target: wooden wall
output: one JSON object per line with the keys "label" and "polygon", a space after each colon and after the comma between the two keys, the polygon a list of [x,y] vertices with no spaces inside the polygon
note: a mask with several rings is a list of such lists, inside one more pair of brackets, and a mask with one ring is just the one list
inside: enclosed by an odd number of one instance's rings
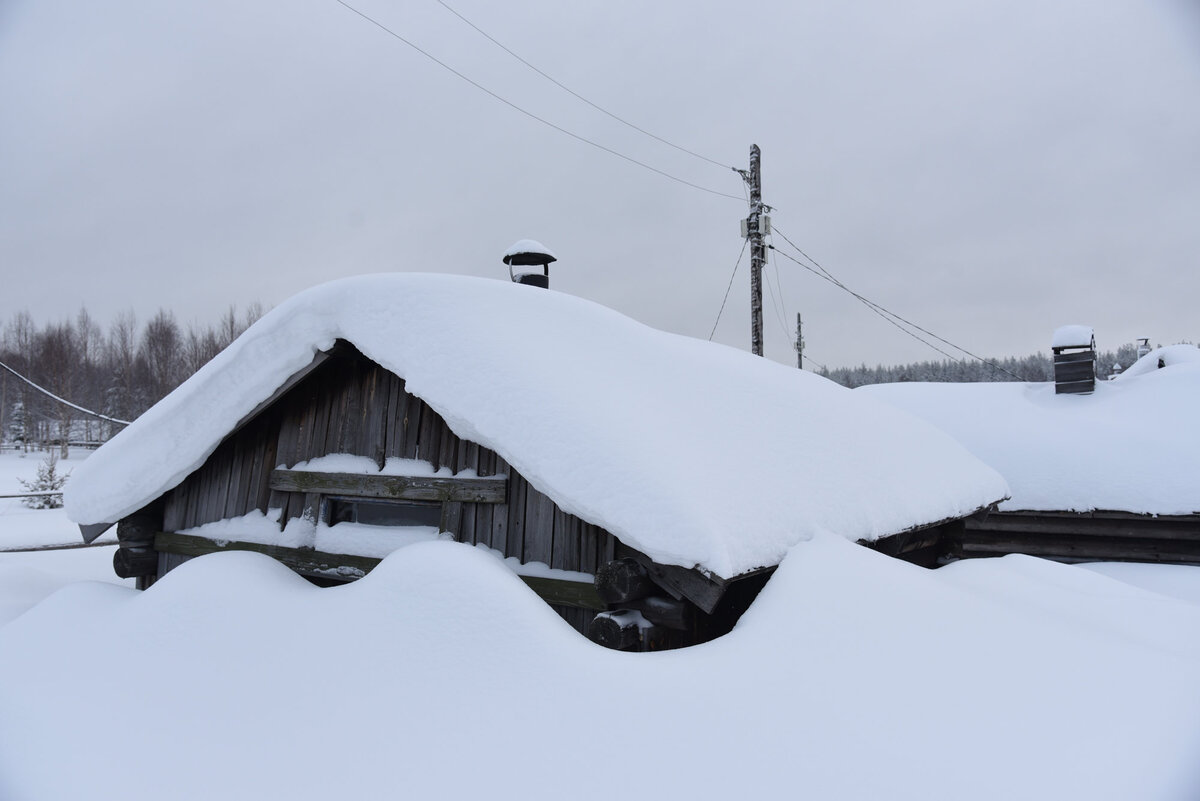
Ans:
{"label": "wooden wall", "polygon": [[[330,357],[217,448],[207,462],[165,497],[163,530],[173,532],[267,508],[283,508],[281,524],[304,513],[305,494],[270,490],[270,470],[329,454],[346,453],[369,457],[381,466],[388,457],[418,459],[457,473],[473,469],[479,476],[508,475],[506,503],[465,503],[451,526],[456,539],[473,544],[481,543],[525,562],[540,561],[556,568],[594,573],[598,566],[614,558],[615,539],[606,531],[562,511],[491,450],[456,436],[438,414],[420,399],[406,392],[404,380],[376,365],[347,343],[339,343]],[[161,567],[168,570],[179,560],[166,560]]]}

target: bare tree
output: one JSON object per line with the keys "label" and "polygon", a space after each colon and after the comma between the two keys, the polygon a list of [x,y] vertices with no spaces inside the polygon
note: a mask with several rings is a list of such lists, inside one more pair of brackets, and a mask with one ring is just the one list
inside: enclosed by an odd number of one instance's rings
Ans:
{"label": "bare tree", "polygon": [[177,386],[184,377],[184,367],[182,355],[183,341],[179,327],[172,313],[164,309],[160,309],[153,319],[148,323],[142,337],[139,352],[147,373],[149,401],[154,404]]}

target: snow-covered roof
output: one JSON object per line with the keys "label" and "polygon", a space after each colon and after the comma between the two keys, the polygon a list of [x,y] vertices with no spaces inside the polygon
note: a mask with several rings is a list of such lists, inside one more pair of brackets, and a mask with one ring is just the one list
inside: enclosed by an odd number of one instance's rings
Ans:
{"label": "snow-covered roof", "polygon": [[[1000,506],[1002,510],[1112,510],[1151,514],[1188,514],[1200,512],[1200,427],[1196,423],[1196,410],[1200,404],[1200,349],[1186,344],[1152,351],[1112,381],[1099,381],[1092,396],[1056,395],[1052,384],[1028,383],[933,384],[929,383],[891,384],[862,387],[855,391],[890,402],[941,427],[1006,478],[1013,497]],[[1156,369],[1161,358],[1166,368]]]}
{"label": "snow-covered roof", "polygon": [[1052,339],[1051,348],[1092,347],[1094,343],[1094,331],[1092,327],[1084,325],[1064,325],[1055,330]]}
{"label": "snow-covered roof", "polygon": [[566,511],[593,522],[662,563],[699,567],[726,577],[779,562],[788,548],[820,531],[867,540],[970,513],[1007,495],[1005,482],[944,433],[883,403],[820,378],[731,348],[651,329],[602,306],[561,293],[506,282],[444,275],[389,274],[340,280],[304,292],[270,312],[208,364],[77,468],[65,499],[70,518],[81,525],[114,522],[169,490],[200,466],[237,423],[338,338],[348,340],[372,360],[405,379],[407,388],[440,413],[457,435],[491,448]]}

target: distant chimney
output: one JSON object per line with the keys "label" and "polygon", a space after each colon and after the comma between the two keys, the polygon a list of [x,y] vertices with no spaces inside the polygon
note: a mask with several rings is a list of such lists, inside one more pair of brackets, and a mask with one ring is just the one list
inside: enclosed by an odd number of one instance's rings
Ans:
{"label": "distant chimney", "polygon": [[[510,278],[513,282],[544,288],[549,288],[549,264],[557,260],[554,254],[542,244],[534,240],[524,239],[513,244],[503,256],[503,262],[509,266]],[[541,265],[542,273],[523,271],[515,271],[513,267],[532,267]]]}
{"label": "distant chimney", "polygon": [[1081,325],[1069,325],[1061,327],[1054,332],[1052,343],[1055,376],[1056,394],[1091,394],[1095,388],[1095,346],[1094,333],[1092,327]]}

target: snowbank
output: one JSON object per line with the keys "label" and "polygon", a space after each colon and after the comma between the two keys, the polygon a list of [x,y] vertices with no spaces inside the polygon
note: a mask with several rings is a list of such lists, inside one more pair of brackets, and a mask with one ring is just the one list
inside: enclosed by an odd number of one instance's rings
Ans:
{"label": "snowbank", "polygon": [[653,330],[606,308],[568,295],[505,282],[448,276],[393,274],[340,280],[302,293],[265,316],[215,359],[80,466],[65,498],[69,514],[79,524],[111,523],[178,484],[207,457],[240,419],[339,337],[350,341],[372,360],[406,379],[408,389],[439,412],[457,435],[490,447],[567,511],[597,524],[661,562],[702,567],[726,577],[779,561],[789,546],[823,531],[853,539],[870,539],[973,512],[1007,495],[1003,480],[943,433],[889,406],[820,378],[725,347]]}
{"label": "snowbank", "polygon": [[359,583],[319,590],[264,556],[245,553],[217,554],[188,562],[143,593],[97,584],[72,585],[0,630],[0,797],[19,799],[154,799],[386,797],[611,799],[615,780],[629,798],[1007,799],[1180,801],[1200,797],[1200,607],[1148,593],[1075,567],[1021,557],[963,562],[932,573],[826,535],[797,545],[733,633],[708,645],[660,654],[624,654],[597,647],[575,633],[498,561],[464,544],[437,542],[402,549]]}
{"label": "snowbank", "polygon": [[[1195,417],[1200,400],[1200,349],[1185,345],[1157,350],[1142,358],[1117,380],[1098,383],[1093,395],[1056,395],[1052,384],[989,383],[969,384],[904,383],[861,387],[854,392],[883,400],[934,423],[1005,477],[1013,497],[1000,506],[1006,510],[1112,510],[1152,514],[1188,514],[1200,512],[1200,430]],[[1160,357],[1168,367],[1156,369]]]}

